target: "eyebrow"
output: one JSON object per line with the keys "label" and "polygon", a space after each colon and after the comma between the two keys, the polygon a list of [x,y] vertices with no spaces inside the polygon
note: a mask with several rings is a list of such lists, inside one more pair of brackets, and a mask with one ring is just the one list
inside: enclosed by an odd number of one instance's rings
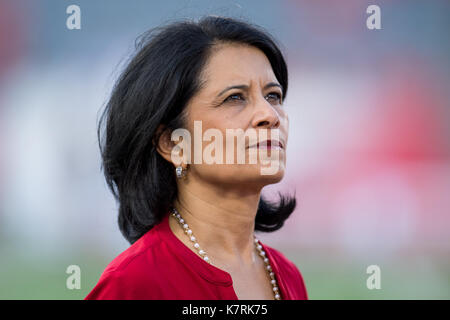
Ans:
{"label": "eyebrow", "polygon": [[[232,89],[247,89],[250,87],[247,85],[232,85],[234,86],[230,86],[221,91],[217,96],[218,98],[226,92]],[[281,85],[277,83],[273,82],[271,82],[267,84],[263,87],[264,90],[271,87],[278,87],[281,89],[283,89]]]}

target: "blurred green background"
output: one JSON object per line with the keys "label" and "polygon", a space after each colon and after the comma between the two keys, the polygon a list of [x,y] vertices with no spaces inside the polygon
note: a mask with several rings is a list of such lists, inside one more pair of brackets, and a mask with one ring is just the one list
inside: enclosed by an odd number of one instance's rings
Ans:
{"label": "blurred green background", "polygon": [[[298,266],[303,275],[310,299],[450,299],[450,261],[432,255],[424,257],[415,256],[410,254],[400,255],[396,258],[378,264],[381,270],[381,289],[368,290],[366,286],[366,269],[372,262],[354,259],[345,255],[320,252],[303,252],[299,253],[284,251],[285,255]],[[10,255],[1,264],[0,282],[1,286],[0,299],[83,299],[96,284],[102,272],[112,257],[102,257],[88,253],[79,253],[64,259],[28,259]],[[81,270],[81,289],[70,290],[66,288],[66,280],[69,276],[66,272],[67,267],[72,264],[77,264]]]}

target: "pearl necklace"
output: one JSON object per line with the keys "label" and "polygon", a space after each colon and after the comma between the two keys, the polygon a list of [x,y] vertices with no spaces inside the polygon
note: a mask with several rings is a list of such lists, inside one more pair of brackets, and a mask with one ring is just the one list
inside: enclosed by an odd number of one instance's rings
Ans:
{"label": "pearl necklace", "polygon": [[[276,279],[268,258],[267,258],[265,253],[259,240],[253,235],[256,248],[259,254],[263,260],[266,267],[265,268],[269,274],[270,280],[274,294],[275,300],[281,300],[281,296],[280,296],[278,287]],[[194,247],[198,252],[198,253],[203,259],[205,261],[211,264],[210,260],[205,251],[201,249],[192,231],[188,225],[177,210],[173,208],[171,215],[176,218],[176,219],[183,229],[184,232],[189,236],[190,240],[194,243]]]}

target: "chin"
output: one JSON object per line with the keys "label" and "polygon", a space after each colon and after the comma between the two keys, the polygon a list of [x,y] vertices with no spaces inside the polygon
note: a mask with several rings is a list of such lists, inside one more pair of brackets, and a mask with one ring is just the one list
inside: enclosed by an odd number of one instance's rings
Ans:
{"label": "chin", "polygon": [[[225,166],[217,169],[211,170],[208,175],[210,177],[209,181],[223,185],[238,185],[247,188],[250,186],[261,188],[267,185],[278,183],[283,179],[285,171],[285,166],[283,162],[278,166],[278,170],[272,169],[272,171],[263,170],[261,169],[268,168],[260,165],[239,165]],[[262,174],[262,172],[269,173],[271,174]]]}
{"label": "chin", "polygon": [[[283,164],[280,164],[279,168],[276,169],[266,170],[263,169],[268,167],[261,167],[259,165],[256,171],[252,172],[253,177],[252,178],[253,180],[257,180],[259,184],[263,186],[280,182],[283,179],[285,171],[285,168]],[[264,172],[265,174],[262,173]]]}
{"label": "chin", "polygon": [[276,174],[270,175],[260,175],[259,178],[262,182],[265,185],[277,183],[281,181],[283,179],[284,175],[284,170],[279,170]]}

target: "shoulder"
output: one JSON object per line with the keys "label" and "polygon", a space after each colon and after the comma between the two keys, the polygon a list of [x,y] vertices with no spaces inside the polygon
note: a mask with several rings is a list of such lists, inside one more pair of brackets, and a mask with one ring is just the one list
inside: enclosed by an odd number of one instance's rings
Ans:
{"label": "shoulder", "polygon": [[[137,299],[140,297],[145,297],[152,300],[151,292],[158,293],[156,289],[160,284],[158,273],[164,266],[164,250],[160,239],[152,229],[150,231],[111,261],[102,273],[98,282],[91,292],[86,296],[85,300],[108,299]],[[149,292],[149,288],[154,289]]]}
{"label": "shoulder", "polygon": [[299,299],[308,299],[307,291],[303,277],[298,267],[280,251],[264,244],[266,250],[273,259],[277,266],[280,275],[284,278],[286,283],[293,287],[296,292],[295,296]]}

